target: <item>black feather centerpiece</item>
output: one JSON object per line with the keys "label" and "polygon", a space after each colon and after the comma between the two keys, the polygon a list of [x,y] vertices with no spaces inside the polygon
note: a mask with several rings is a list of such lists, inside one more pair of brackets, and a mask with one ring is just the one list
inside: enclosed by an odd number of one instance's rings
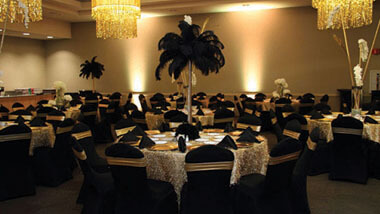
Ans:
{"label": "black feather centerpiece", "polygon": [[95,92],[95,84],[94,79],[100,79],[100,78],[103,74],[104,69],[104,65],[100,63],[95,61],[95,60],[97,57],[98,56],[94,56],[91,61],[86,60],[84,63],[80,65],[81,68],[79,76],[87,79],[90,77],[93,79],[93,92]]}
{"label": "black feather centerpiece", "polygon": [[189,23],[186,21],[180,21],[178,26],[182,34],[179,35],[175,33],[168,33],[159,41],[158,46],[159,51],[163,51],[160,57],[160,62],[156,69],[155,75],[157,80],[161,80],[161,71],[169,62],[170,64],[168,70],[170,76],[174,75],[174,79],[178,79],[185,67],[190,61],[194,64],[196,68],[202,72],[202,74],[207,76],[211,72],[218,73],[220,68],[224,66],[225,62],[224,56],[221,50],[224,49],[224,45],[220,41],[213,31],[205,31],[201,33],[201,29],[199,25]]}
{"label": "black feather centerpiece", "polygon": [[194,140],[200,138],[198,129],[196,127],[186,123],[179,125],[178,128],[177,127],[175,135],[176,137],[179,136],[181,134],[183,135],[188,136],[189,140]]}

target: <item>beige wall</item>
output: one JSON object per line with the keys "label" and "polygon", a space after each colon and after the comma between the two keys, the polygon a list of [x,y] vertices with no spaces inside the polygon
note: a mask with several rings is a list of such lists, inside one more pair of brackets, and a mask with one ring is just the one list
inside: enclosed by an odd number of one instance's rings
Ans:
{"label": "beige wall", "polygon": [[45,73],[45,49],[44,42],[39,40],[24,39],[12,37],[6,37],[4,42],[3,51],[0,55],[0,70],[3,74],[0,78],[4,83],[5,90],[12,90],[16,88],[26,87],[41,88],[45,87],[46,78]]}
{"label": "beige wall", "polygon": [[[194,23],[201,25],[206,17],[211,17],[207,28],[215,31],[225,46],[224,54],[226,58],[226,64],[218,75],[212,74],[206,78],[198,73],[198,84],[195,89],[197,91],[230,93],[248,91],[262,91],[270,94],[274,89],[273,80],[282,77],[286,78],[293,93],[297,94],[309,91],[318,94],[336,94],[336,88],[350,88],[350,81],[347,69],[347,61],[343,52],[337,45],[331,36],[335,33],[343,39],[342,31],[318,31],[316,25],[316,11],[310,7],[268,10],[261,11],[192,15]],[[168,92],[175,91],[175,86],[171,84],[166,69],[163,74],[163,80],[155,82],[154,73],[160,54],[157,49],[157,44],[159,40],[165,33],[170,31],[178,33],[177,24],[183,16],[151,18],[141,20],[138,26],[138,38],[127,40],[104,40],[95,38],[95,23],[78,23],[72,25],[72,40],[47,41],[47,49],[46,67],[48,83],[59,79],[68,83],[70,89],[91,89],[91,81],[82,80],[78,77],[80,64],[85,60],[97,55],[99,61],[105,65],[106,70],[104,75],[97,83],[97,89],[105,92],[120,91],[138,91],[151,92],[155,91]],[[349,44],[355,64],[358,58],[357,39],[364,37],[370,44],[377,22],[369,26],[348,31]],[[380,68],[379,56],[374,56],[370,69]],[[380,17],[380,9],[374,11],[374,21]]]}

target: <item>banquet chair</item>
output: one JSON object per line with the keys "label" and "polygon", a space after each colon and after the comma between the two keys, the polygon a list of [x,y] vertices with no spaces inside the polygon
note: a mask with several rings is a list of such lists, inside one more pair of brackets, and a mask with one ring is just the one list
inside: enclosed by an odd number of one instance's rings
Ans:
{"label": "banquet chair", "polygon": [[254,115],[250,115],[246,114],[240,117],[239,117],[237,122],[236,127],[238,130],[244,130],[249,127],[258,135],[261,131],[261,127],[262,123],[260,119]]}
{"label": "banquet chair", "polygon": [[105,134],[107,142],[111,142],[115,140],[116,140],[115,131],[114,126],[115,128],[115,124],[120,120],[123,119],[121,111],[121,109],[115,102],[111,102],[106,110],[106,118],[105,122],[109,124],[105,127],[107,127],[107,131]]}
{"label": "banquet chair", "polygon": [[217,108],[214,114],[214,123],[213,127],[216,128],[224,129],[228,123],[229,124],[233,125],[232,124],[234,120],[234,112],[222,106],[222,107]]}
{"label": "banquet chair", "polygon": [[100,173],[109,171],[109,167],[108,166],[105,159],[102,158],[97,154],[93,140],[93,137],[90,129],[86,124],[82,123],[78,123],[73,127],[72,131],[72,135],[81,145],[85,151],[87,155],[89,163],[94,170]]}
{"label": "banquet chair", "polygon": [[364,184],[367,183],[368,175],[368,146],[365,140],[362,139],[363,126],[362,122],[352,117],[341,117],[332,121],[332,126],[334,139],[331,143],[331,167],[329,177],[329,179],[334,180],[343,180],[355,182]]}
{"label": "banquet chair", "polygon": [[80,122],[82,122],[89,126],[91,130],[93,135],[96,137],[96,129],[97,129],[96,125],[97,117],[97,105],[99,104],[93,105],[95,104],[86,104],[80,107],[82,118],[81,116]]}
{"label": "banquet chair", "polygon": [[136,126],[136,124],[132,121],[134,120],[128,119],[120,119],[115,125],[115,130],[116,138],[118,138],[123,135],[129,133],[127,132],[132,132]]}
{"label": "banquet chair", "polygon": [[258,93],[256,94],[255,95],[255,101],[264,101],[266,99],[266,95],[262,93]]}
{"label": "banquet chair", "polygon": [[7,121],[8,119],[9,113],[9,109],[4,106],[1,104],[0,105],[0,121]]}
{"label": "banquet chair", "polygon": [[309,114],[313,109],[315,100],[315,96],[314,95],[310,93],[307,93],[303,95],[299,101],[300,103],[299,110],[299,114],[304,115]]}
{"label": "banquet chair", "polygon": [[24,110],[25,109],[24,105],[18,102],[15,102],[12,106],[12,111]]}
{"label": "banquet chair", "polygon": [[174,214],[178,213],[177,196],[172,185],[170,183],[162,181],[147,179],[146,166],[146,161],[143,153],[139,150],[127,144],[121,143],[110,145],[106,150],[107,161],[111,168],[111,172],[115,182],[116,197],[115,210],[114,208],[115,214],[133,213],[144,214]]}
{"label": "banquet chair", "polygon": [[131,116],[133,121],[143,129],[143,130],[147,130],[148,128],[146,120],[145,115],[143,112],[136,110],[132,112]]}
{"label": "banquet chair", "polygon": [[292,177],[293,171],[302,148],[298,140],[288,137],[282,140],[271,149],[266,175],[258,174],[252,174],[241,177],[236,189],[236,199],[235,212],[243,214],[248,213],[278,214],[279,213],[292,213],[291,193]]}
{"label": "banquet chair", "polygon": [[52,107],[47,107],[39,106],[37,109],[36,113],[38,114],[36,116],[40,118],[44,121],[46,121],[46,118],[48,114],[49,113],[54,110],[57,110]]}
{"label": "banquet chair", "polygon": [[38,107],[39,106],[41,106],[45,104],[48,104],[49,101],[44,99],[37,102]]}
{"label": "banquet chair", "polygon": [[74,99],[70,101],[70,106],[72,107],[76,107],[77,105],[81,105],[84,103],[79,99],[72,98]]}
{"label": "banquet chair", "polygon": [[283,134],[283,130],[281,128],[279,124],[276,116],[272,109],[269,112],[269,119],[271,124],[272,130],[276,136],[277,140],[277,142],[279,142],[284,138]]}
{"label": "banquet chair", "polygon": [[291,191],[292,213],[297,214],[310,214],[310,209],[308,201],[307,190],[307,173],[315,150],[319,142],[320,129],[317,127],[312,130],[309,137],[308,136],[307,142],[304,146],[303,152],[302,153],[295,166],[292,177]]}
{"label": "banquet chair", "polygon": [[98,106],[99,108],[100,121],[96,126],[96,135],[95,142],[98,143],[108,143],[114,141],[112,131],[110,118],[109,114],[114,113],[115,111],[115,103],[110,104],[112,103],[108,100],[104,99],[100,101]]}
{"label": "banquet chair", "polygon": [[33,105],[29,105],[25,110],[33,114],[34,115],[36,115],[36,109]]}
{"label": "banquet chair", "polygon": [[56,135],[54,146],[53,148],[47,147],[39,147],[34,149],[33,162],[33,169],[35,177],[36,184],[45,186],[54,187],[58,186],[68,180],[72,179],[72,170],[74,165],[73,153],[71,149],[70,143],[71,139],[71,131],[75,123],[75,121],[71,119],[66,119],[58,124],[57,125],[55,133]]}
{"label": "banquet chair", "polygon": [[110,101],[106,99],[101,99],[103,100],[99,101],[98,108],[99,109],[100,121],[102,121],[106,119],[106,113],[108,108],[110,104]]}
{"label": "banquet chair", "polygon": [[114,92],[110,97],[110,101],[115,103],[116,108],[117,107],[120,107],[120,100],[121,102],[122,94],[119,92]]}
{"label": "banquet chair", "polygon": [[98,98],[97,94],[93,93],[90,93],[86,95],[85,98],[84,104],[90,106],[91,106],[96,109],[98,108]]}
{"label": "banquet chair", "polygon": [[285,118],[285,122],[287,123],[292,120],[297,120],[301,125],[301,133],[299,137],[299,140],[303,148],[306,144],[306,142],[309,136],[308,124],[306,118],[300,114],[296,113],[292,113]]}
{"label": "banquet chair", "polygon": [[13,198],[35,194],[35,186],[29,152],[31,137],[31,129],[25,125],[21,124],[22,125],[12,125],[0,130],[0,170],[1,174],[0,179],[0,201],[2,201]]}
{"label": "banquet chair", "polygon": [[179,109],[183,109],[185,106],[185,98],[183,97],[181,97],[177,99],[176,102],[176,108]]}
{"label": "banquet chair", "polygon": [[84,178],[77,202],[83,204],[82,214],[113,214],[114,200],[114,192],[115,190],[114,185],[114,181],[110,172],[104,173],[99,173],[94,170],[88,160],[86,150],[72,137],[72,150],[75,156],[79,163],[81,169],[84,175]]}
{"label": "banquet chair", "polygon": [[231,151],[214,145],[206,145],[193,150],[188,153],[185,158],[185,168],[187,175],[187,182],[183,185],[181,193],[180,214],[192,214],[194,213],[201,214],[217,213],[220,214],[233,214],[233,204],[232,195],[230,187],[230,182],[231,174],[234,162],[234,156]]}
{"label": "banquet chair", "polygon": [[132,112],[135,110],[138,110],[137,106],[133,103],[132,104],[132,100],[133,96],[132,93],[129,93],[126,103],[123,107],[123,114],[127,116],[128,117],[130,117]]}
{"label": "banquet chair", "polygon": [[140,104],[142,108],[142,111],[144,114],[149,111],[149,109],[145,96],[142,94],[140,94],[139,97]]}
{"label": "banquet chair", "polygon": [[18,111],[11,112],[8,117],[8,120],[12,121],[16,121],[19,116],[21,116],[24,120],[29,121],[30,121],[34,118],[33,117],[32,113],[29,112],[25,110],[16,110]]}
{"label": "banquet chair", "polygon": [[47,122],[53,125],[54,129],[55,130],[56,130],[58,125],[63,121],[65,120],[65,115],[62,111],[56,110],[54,109],[47,114],[46,118],[46,122]]}
{"label": "banquet chair", "polygon": [[287,105],[287,104],[291,104],[291,100],[286,98],[281,98],[275,101],[275,113],[279,124],[282,129],[285,125],[285,123],[283,115],[283,107]]}

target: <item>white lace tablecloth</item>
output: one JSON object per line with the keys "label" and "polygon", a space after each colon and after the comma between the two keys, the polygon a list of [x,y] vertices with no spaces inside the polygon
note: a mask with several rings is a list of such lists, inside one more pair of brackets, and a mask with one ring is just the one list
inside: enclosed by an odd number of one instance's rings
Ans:
{"label": "white lace tablecloth", "polygon": [[[173,185],[178,197],[184,183],[187,181],[187,177],[185,169],[185,157],[188,151],[185,154],[178,151],[154,151],[146,149],[142,150],[146,158],[147,162],[147,172],[148,178],[169,182]],[[259,144],[255,143],[251,146],[247,148],[240,148],[237,150],[230,149],[234,154],[235,159],[230,182],[232,184],[236,184],[241,177],[248,174],[255,173],[266,174],[267,165],[269,160],[268,145],[267,139],[261,136],[262,142]],[[208,144],[216,144],[227,134],[223,133],[211,133],[215,135],[211,135],[204,133],[201,134],[201,139],[209,139]],[[150,137],[157,142],[163,139],[168,140],[174,136],[171,132],[159,135],[151,135]],[[200,142],[191,141],[187,144],[199,144]]]}
{"label": "white lace tablecloth", "polygon": [[79,117],[81,113],[80,109],[69,109],[65,111],[64,110],[65,116],[66,118],[70,118],[74,120],[77,120]]}
{"label": "white lace tablecloth", "polygon": [[[333,136],[332,126],[331,125],[333,118],[324,118],[322,119],[307,119],[308,121],[308,130],[310,131],[314,129],[315,127],[319,127],[321,131],[320,134],[320,139],[324,139],[328,142],[330,142],[334,139]],[[369,124],[365,123],[363,129],[363,138],[368,139],[375,142],[380,143],[380,124]]]}

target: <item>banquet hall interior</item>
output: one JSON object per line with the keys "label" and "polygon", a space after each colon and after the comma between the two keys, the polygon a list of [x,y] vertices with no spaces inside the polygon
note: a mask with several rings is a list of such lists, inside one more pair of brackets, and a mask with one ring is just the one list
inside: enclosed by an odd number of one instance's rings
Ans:
{"label": "banquet hall interior", "polygon": [[2,0],[0,7],[0,214],[7,214],[123,214],[254,214],[258,213],[319,214],[376,214],[380,212],[380,77],[380,2],[372,0],[94,0]]}

